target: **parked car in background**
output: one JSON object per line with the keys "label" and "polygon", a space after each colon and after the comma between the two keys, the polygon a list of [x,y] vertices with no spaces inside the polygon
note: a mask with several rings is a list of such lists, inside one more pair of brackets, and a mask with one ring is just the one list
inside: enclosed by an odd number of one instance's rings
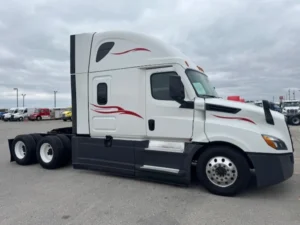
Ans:
{"label": "parked car in background", "polygon": [[37,121],[51,119],[50,113],[50,109],[48,108],[36,108],[33,113],[30,114],[28,118],[29,120],[34,121],[36,120]]}
{"label": "parked car in background", "polygon": [[[270,109],[274,111],[276,111],[282,113],[282,110],[279,105],[273,102],[269,102],[270,106]],[[254,104],[260,107],[264,106],[263,105],[262,101],[255,101]]]}
{"label": "parked car in background", "polygon": [[270,109],[278,112],[282,113],[282,110],[279,105],[276,104],[272,102],[270,102]]}

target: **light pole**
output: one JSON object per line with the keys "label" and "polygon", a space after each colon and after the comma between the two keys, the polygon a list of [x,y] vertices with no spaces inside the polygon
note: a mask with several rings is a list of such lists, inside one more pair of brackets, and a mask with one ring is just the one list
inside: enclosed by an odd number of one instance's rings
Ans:
{"label": "light pole", "polygon": [[18,88],[15,88],[12,90],[16,90],[17,104],[17,109],[18,107]]}
{"label": "light pole", "polygon": [[59,91],[54,91],[54,108],[56,108],[56,93]]}
{"label": "light pole", "polygon": [[23,108],[24,106],[24,99],[26,95],[27,94],[21,94],[23,98]]}

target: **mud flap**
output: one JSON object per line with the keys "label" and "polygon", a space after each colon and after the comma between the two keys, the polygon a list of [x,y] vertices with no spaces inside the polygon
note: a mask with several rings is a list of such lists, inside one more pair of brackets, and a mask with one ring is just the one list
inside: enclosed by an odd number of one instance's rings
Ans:
{"label": "mud flap", "polygon": [[10,154],[10,162],[16,161],[15,160],[12,153],[13,149],[12,148],[12,144],[14,139],[8,139],[8,143]]}

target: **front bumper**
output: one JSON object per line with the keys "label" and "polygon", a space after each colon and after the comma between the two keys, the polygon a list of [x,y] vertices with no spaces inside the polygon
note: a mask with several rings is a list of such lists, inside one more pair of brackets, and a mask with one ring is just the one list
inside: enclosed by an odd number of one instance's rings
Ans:
{"label": "front bumper", "polygon": [[288,179],[293,175],[294,171],[294,153],[278,154],[272,154],[252,153],[248,153],[248,156],[252,162],[253,166],[254,166],[256,179],[256,183],[258,187],[262,187],[274,185],[282,182]]}

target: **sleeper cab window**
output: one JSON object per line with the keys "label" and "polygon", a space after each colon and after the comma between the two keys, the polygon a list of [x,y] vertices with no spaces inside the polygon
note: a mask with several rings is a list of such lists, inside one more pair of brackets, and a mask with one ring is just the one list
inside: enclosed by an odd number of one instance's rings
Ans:
{"label": "sleeper cab window", "polygon": [[153,98],[157,100],[161,100],[174,101],[170,96],[169,89],[169,77],[175,75],[179,75],[175,72],[163,72],[159,73],[156,73],[152,74],[150,78],[151,86],[151,93]]}
{"label": "sleeper cab window", "polygon": [[105,83],[99,83],[97,86],[97,101],[98,105],[103,105],[107,104],[107,84]]}

